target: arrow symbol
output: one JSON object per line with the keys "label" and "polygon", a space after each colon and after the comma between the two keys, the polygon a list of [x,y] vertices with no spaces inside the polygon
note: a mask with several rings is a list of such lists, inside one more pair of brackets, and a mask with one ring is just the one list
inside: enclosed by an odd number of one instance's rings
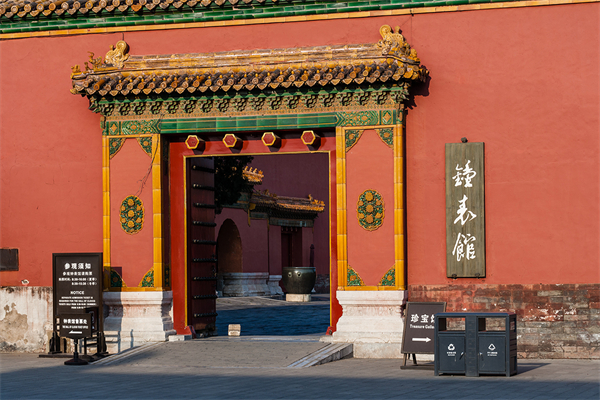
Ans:
{"label": "arrow symbol", "polygon": [[419,341],[428,342],[432,340],[428,337],[426,338],[412,338],[412,341]]}

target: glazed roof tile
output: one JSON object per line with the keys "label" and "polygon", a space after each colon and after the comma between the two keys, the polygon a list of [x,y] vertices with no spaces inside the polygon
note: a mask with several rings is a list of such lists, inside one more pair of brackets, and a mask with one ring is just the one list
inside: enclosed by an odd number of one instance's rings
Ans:
{"label": "glazed roof tile", "polygon": [[315,199],[310,195],[306,198],[281,196],[271,193],[267,190],[252,193],[250,200],[251,203],[256,204],[257,207],[276,209],[281,211],[285,211],[319,213],[323,212],[325,208],[325,202]]}
{"label": "glazed roof tile", "polygon": [[381,27],[382,40],[375,44],[346,45],[212,53],[139,56],[128,54],[128,45],[122,41],[102,59],[90,56],[91,67],[86,61],[86,69],[83,73],[78,65],[73,67],[71,93],[76,94],[109,97],[160,94],[181,95],[189,93],[205,93],[226,92],[230,94],[240,91],[298,88],[342,87],[353,84],[423,80],[427,74],[427,70],[421,66],[415,50],[410,48],[401,34],[393,32],[388,25]]}
{"label": "glazed roof tile", "polygon": [[[0,34],[24,37],[30,32],[73,30],[83,33],[89,30],[130,26],[211,23],[243,19],[249,20],[290,17],[309,17],[324,14],[332,15],[342,13],[374,13],[379,16],[381,12],[405,9],[406,13],[412,13],[412,9],[431,7],[436,10],[445,6],[452,8],[459,6],[476,7],[475,4],[496,3],[498,0],[430,0],[421,2],[412,0],[379,0],[344,2],[331,0],[150,0],[0,0]],[[530,0],[506,0],[502,2],[533,2]]]}
{"label": "glazed roof tile", "polygon": [[0,0],[0,15],[9,18],[16,16],[21,18],[43,16],[80,15],[93,17],[94,15],[104,11],[117,14],[126,13],[130,11],[137,13],[147,11],[158,11],[162,10],[177,11],[193,9],[198,6],[204,9],[215,6],[220,7],[224,5],[235,6],[239,3],[246,4],[256,3],[260,5],[279,4],[278,0],[153,0],[31,0]]}

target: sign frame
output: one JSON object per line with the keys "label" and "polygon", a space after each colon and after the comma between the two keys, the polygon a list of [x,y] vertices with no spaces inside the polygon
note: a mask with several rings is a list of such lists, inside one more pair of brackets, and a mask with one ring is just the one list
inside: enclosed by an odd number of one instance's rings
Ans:
{"label": "sign frame", "polygon": [[[435,326],[433,316],[438,313],[446,311],[446,302],[406,302],[405,317],[403,335],[402,340],[401,351],[404,355],[404,366],[406,366],[406,361],[409,355],[412,354],[413,364],[417,365],[416,358],[416,354],[435,354],[435,349],[434,344]],[[410,318],[411,320],[411,313],[415,313],[419,318],[419,322],[416,322],[414,326],[421,325],[427,326],[431,324],[431,328],[419,328],[411,327]],[[415,337],[414,333],[420,332],[424,333],[431,330],[431,337],[419,338]],[[428,315],[427,322],[422,322],[422,315]],[[422,339],[413,344],[411,339]],[[407,344],[408,339],[412,343]]]}
{"label": "sign frame", "polygon": [[446,207],[446,278],[486,278],[485,195],[485,147],[482,141],[472,143],[445,143],[445,185]]}
{"label": "sign frame", "polygon": [[[90,330],[85,332],[86,336],[79,335],[67,336],[76,340],[91,338],[95,333],[97,337],[97,354],[104,354],[106,346],[103,331],[103,253],[99,252],[92,253],[52,253],[53,292],[53,336],[51,341],[49,354],[63,353],[61,349],[61,338],[66,337],[58,335],[61,328],[62,317],[69,315],[78,315],[83,318],[90,321]],[[66,353],[66,341],[63,346]]]}

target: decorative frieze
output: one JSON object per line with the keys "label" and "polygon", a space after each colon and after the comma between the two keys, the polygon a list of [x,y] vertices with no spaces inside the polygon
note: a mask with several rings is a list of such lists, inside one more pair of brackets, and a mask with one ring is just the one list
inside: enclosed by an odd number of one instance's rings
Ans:
{"label": "decorative frieze", "polygon": [[[107,98],[91,98],[90,109],[109,118],[131,117],[149,120],[159,117],[170,118],[180,118],[222,116],[238,116],[262,114],[277,114],[327,112],[345,112],[340,126],[376,125],[379,115],[376,113],[380,110],[396,110],[401,106],[406,89],[403,85],[383,88],[356,90],[352,92],[323,91],[310,94],[299,94],[293,91],[271,95],[245,93],[217,98],[211,97],[190,96],[179,98],[136,99],[129,102]],[[388,120],[385,124],[390,124],[392,115],[389,111]]]}

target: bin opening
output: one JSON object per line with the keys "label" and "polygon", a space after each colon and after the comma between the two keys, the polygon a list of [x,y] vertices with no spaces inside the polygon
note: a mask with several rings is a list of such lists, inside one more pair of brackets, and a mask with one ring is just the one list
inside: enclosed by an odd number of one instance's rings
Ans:
{"label": "bin opening", "polygon": [[506,324],[506,318],[499,318],[493,317],[487,318],[479,318],[479,331],[485,331],[489,332],[498,331],[504,331],[507,329]]}
{"label": "bin opening", "polygon": [[440,321],[439,331],[465,331],[465,318],[455,317],[449,317],[441,320]]}

